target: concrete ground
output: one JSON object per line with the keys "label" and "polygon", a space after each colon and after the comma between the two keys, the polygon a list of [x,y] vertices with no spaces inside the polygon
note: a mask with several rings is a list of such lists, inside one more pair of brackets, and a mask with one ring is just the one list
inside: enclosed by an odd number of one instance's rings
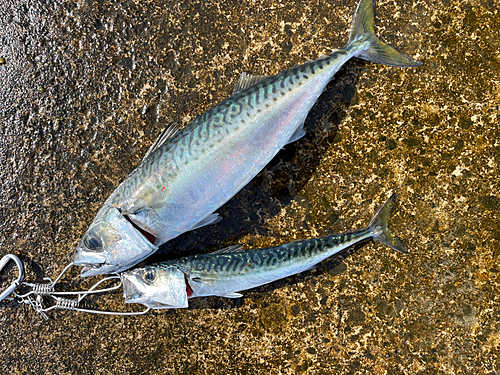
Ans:
{"label": "concrete ground", "polygon": [[[310,271],[245,293],[243,299],[205,298],[190,301],[190,309],[152,312],[140,317],[112,317],[54,310],[46,321],[27,306],[7,301],[0,303],[0,363],[4,374],[464,374],[500,374],[500,266],[499,113],[500,97],[500,5],[492,0],[377,1],[377,34],[424,64],[418,69],[399,69],[351,60],[332,82],[306,121],[308,136],[284,149],[261,174],[219,211],[222,222],[184,235],[164,246],[154,259],[211,251],[240,242],[248,248],[269,246],[363,227],[392,191],[400,196],[392,228],[406,242],[411,254],[403,255],[371,241]],[[90,1],[0,0],[0,254],[15,253],[25,264],[27,282],[56,276],[69,261],[74,249],[106,197],[136,167],[162,128],[173,122],[183,126],[231,94],[240,73],[274,74],[345,45],[356,3],[352,0],[161,1]],[[140,306],[124,306],[120,292],[89,300],[86,306],[117,310],[140,310]],[[75,268],[59,286],[67,290],[83,286]]]}

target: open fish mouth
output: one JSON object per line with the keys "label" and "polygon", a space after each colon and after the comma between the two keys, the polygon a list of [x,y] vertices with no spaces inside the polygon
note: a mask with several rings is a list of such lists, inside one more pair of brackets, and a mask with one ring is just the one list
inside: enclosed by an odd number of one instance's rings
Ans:
{"label": "open fish mouth", "polygon": [[122,275],[123,290],[124,300],[125,303],[132,303],[137,302],[142,299],[144,293],[137,289],[137,288],[133,282],[126,275]]}
{"label": "open fish mouth", "polygon": [[98,269],[104,265],[106,261],[104,254],[100,254],[88,252],[84,250],[80,244],[76,250],[72,257],[71,261],[72,261],[73,265],[83,267],[82,273]]}
{"label": "open fish mouth", "polygon": [[81,264],[82,268],[81,272],[84,273],[89,272],[89,271],[98,269],[104,264]]}
{"label": "open fish mouth", "polygon": [[106,274],[116,273],[120,271],[115,265],[111,265],[106,263],[102,263],[100,264],[78,264],[78,266],[82,266],[82,268],[80,276],[83,277],[88,277],[97,275]]}
{"label": "open fish mouth", "polygon": [[123,289],[124,299],[126,304],[131,298],[131,294],[130,292],[132,289],[132,284],[128,279],[128,278],[122,276]]}
{"label": "open fish mouth", "polygon": [[100,269],[103,264],[83,264],[80,266],[83,266],[81,272],[81,277],[87,277],[92,276],[98,274]]}

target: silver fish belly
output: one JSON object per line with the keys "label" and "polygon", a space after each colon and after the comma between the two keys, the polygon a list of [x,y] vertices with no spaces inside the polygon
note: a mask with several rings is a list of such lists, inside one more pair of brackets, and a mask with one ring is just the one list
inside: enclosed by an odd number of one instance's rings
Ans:
{"label": "silver fish belly", "polygon": [[352,232],[299,241],[275,247],[245,251],[233,247],[209,254],[196,255],[146,266],[123,272],[124,297],[126,303],[140,303],[152,308],[158,309],[188,307],[188,298],[214,295],[231,298],[237,298],[242,296],[239,292],[265,284],[310,269],[323,260],[359,242],[372,238],[402,253],[407,253],[406,247],[388,228],[396,196],[392,195],[374,216],[369,225],[365,228]]}
{"label": "silver fish belly", "polygon": [[152,149],[142,163],[112,194],[101,209],[73,255],[73,263],[85,267],[82,272],[83,276],[122,271],[131,267],[153,253],[160,245],[185,232],[214,222],[218,218],[214,211],[236,194],[288,143],[295,141],[304,135],[303,124],[309,111],[334,75],[350,58],[357,57],[388,65],[404,67],[416,67],[420,64],[378,40],[373,31],[374,11],[372,0],[361,0],[357,9],[348,45],[345,49],[334,51],[329,55],[282,72],[275,76],[242,76],[234,94]]}

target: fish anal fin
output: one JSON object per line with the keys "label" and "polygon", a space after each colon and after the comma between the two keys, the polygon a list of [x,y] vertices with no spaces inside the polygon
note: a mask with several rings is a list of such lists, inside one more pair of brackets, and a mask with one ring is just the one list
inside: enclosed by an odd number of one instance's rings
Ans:
{"label": "fish anal fin", "polygon": [[317,264],[318,263],[313,263],[315,264],[312,264],[303,270],[302,272],[309,271],[313,269]]}
{"label": "fish anal fin", "polygon": [[219,295],[220,297],[231,298],[240,298],[244,296],[240,293],[232,292],[234,293],[228,293],[223,295]]}
{"label": "fish anal fin", "polygon": [[213,224],[223,219],[216,213],[215,213],[207,216],[200,221],[188,230],[192,230],[200,228],[204,226]]}
{"label": "fish anal fin", "polygon": [[287,143],[288,144],[294,142],[299,139],[303,137],[306,133],[306,132],[303,127],[303,125],[295,131],[292,135]]}

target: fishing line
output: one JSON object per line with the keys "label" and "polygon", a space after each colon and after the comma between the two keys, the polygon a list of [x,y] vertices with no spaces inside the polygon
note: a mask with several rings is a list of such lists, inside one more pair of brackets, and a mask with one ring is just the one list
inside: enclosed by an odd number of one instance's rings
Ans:
{"label": "fishing line", "polygon": [[[80,304],[85,297],[97,294],[111,292],[121,288],[123,281],[120,274],[114,274],[98,281],[87,290],[83,291],[54,291],[55,285],[60,281],[62,277],[74,264],[72,263],[68,264],[54,281],[48,277],[43,278],[50,283],[32,283],[24,282],[24,268],[22,263],[16,255],[10,254],[6,254],[0,261],[0,273],[10,261],[14,262],[18,270],[18,276],[0,295],[0,301],[5,299],[10,300],[16,300],[21,304],[26,304],[30,306],[45,319],[48,319],[46,312],[58,309],[96,314],[122,316],[130,316],[146,314],[151,308],[149,307],[142,311],[124,312],[82,308]],[[101,289],[96,289],[108,280],[120,280],[117,285]],[[16,292],[17,288],[27,287],[32,289],[23,294]],[[45,307],[44,303],[45,301],[44,297],[52,299],[53,303],[50,307]],[[78,296],[75,298],[66,298],[69,296]],[[11,293],[14,297],[10,297]]]}

